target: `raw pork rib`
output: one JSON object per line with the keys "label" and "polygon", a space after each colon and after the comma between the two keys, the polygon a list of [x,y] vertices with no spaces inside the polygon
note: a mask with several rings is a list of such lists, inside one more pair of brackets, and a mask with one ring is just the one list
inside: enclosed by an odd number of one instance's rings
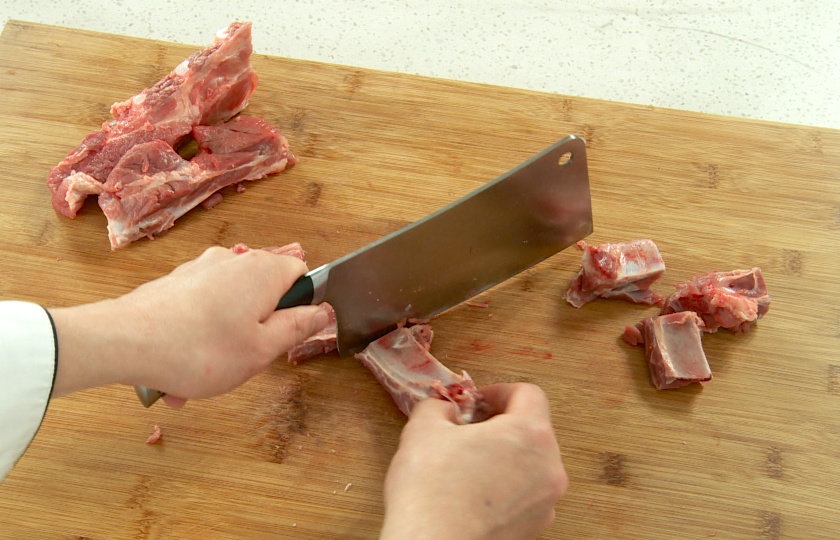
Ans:
{"label": "raw pork rib", "polygon": [[712,271],[704,275],[698,275],[694,279],[676,284],[676,291],[666,299],[662,311],[663,315],[673,313],[690,311],[698,314],[703,321],[705,332],[714,332],[723,327],[735,333],[746,332],[752,323],[766,314],[769,309],[770,299],[760,268],[755,267],[749,270],[736,270],[728,272],[718,272]]}
{"label": "raw pork rib", "polygon": [[569,303],[578,308],[600,297],[620,299],[642,304],[657,305],[662,302],[662,297],[648,288],[661,277],[665,270],[665,265],[657,247],[652,240],[642,239],[629,242],[614,243],[605,243],[596,247],[583,241],[576,243],[584,251],[581,269],[573,279],[564,297]]}
{"label": "raw pork rib", "polygon": [[712,379],[712,373],[703,350],[701,340],[703,322],[694,312],[683,312],[643,319],[637,326],[627,326],[623,338],[628,344],[644,346],[652,383],[658,389],[673,389],[683,387],[695,382],[703,383]]}
{"label": "raw pork rib", "polygon": [[280,171],[295,161],[284,136],[260,118],[240,116],[229,122],[216,126],[196,126],[192,132],[201,152],[190,161],[183,160],[165,141],[157,140],[134,146],[125,153],[101,186],[99,204],[108,219],[109,239],[113,250],[145,236],[151,236],[173,227],[175,220],[222,188],[246,180],[256,180]]}
{"label": "raw pork rib", "polygon": [[52,202],[57,213],[74,218],[88,194],[100,193],[94,185],[104,183],[113,168],[128,150],[139,144],[160,140],[173,147],[197,125],[226,121],[245,108],[257,85],[257,77],[250,64],[251,48],[251,23],[234,23],[218,33],[209,48],[197,52],[180,64],[168,75],[153,86],[124,102],[114,104],[110,109],[114,119],[103,124],[100,130],[90,134],[51,171],[47,183],[52,193]]}
{"label": "raw pork rib", "polygon": [[401,327],[373,342],[363,351],[356,355],[389,393],[401,411],[408,416],[416,403],[427,397],[435,397],[453,402],[458,408],[458,420],[465,424],[483,419],[486,415],[481,395],[466,372],[458,376],[444,366],[428,352],[433,334],[429,325],[417,325],[409,328]]}

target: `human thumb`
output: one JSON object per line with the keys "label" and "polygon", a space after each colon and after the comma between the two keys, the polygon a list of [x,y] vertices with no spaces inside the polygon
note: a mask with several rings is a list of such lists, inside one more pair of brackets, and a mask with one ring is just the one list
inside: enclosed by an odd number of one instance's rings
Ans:
{"label": "human thumb", "polygon": [[314,334],[324,329],[329,322],[329,315],[323,307],[317,306],[299,306],[275,311],[263,324],[278,356],[301,343]]}

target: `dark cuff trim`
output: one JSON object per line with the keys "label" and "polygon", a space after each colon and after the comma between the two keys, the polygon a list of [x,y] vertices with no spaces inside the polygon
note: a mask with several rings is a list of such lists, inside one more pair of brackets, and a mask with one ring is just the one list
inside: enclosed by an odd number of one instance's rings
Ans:
{"label": "dark cuff trim", "polygon": [[[50,400],[52,399],[52,395],[55,385],[58,369],[58,343],[56,327],[53,319],[49,311],[45,308],[43,308],[47,315],[51,325],[53,335],[54,345],[54,352],[55,356],[54,361],[54,369],[50,392]],[[45,411],[46,414],[46,408]]]}

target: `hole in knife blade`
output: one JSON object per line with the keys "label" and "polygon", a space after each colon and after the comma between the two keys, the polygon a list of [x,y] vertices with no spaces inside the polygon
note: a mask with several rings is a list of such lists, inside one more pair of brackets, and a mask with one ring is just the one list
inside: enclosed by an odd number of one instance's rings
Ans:
{"label": "hole in knife blade", "polygon": [[564,152],[560,157],[558,163],[561,166],[566,166],[570,164],[572,162],[573,156],[572,152]]}

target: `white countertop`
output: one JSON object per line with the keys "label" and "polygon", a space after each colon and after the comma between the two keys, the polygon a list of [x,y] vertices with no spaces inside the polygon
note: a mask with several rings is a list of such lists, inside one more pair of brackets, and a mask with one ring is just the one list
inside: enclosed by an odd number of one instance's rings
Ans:
{"label": "white countertop", "polygon": [[234,20],[253,20],[255,52],[260,53],[560,93],[570,95],[840,129],[840,3],[836,0],[669,0],[484,0],[366,1],[271,0],[255,1],[205,0],[196,3],[171,0],[78,0],[72,1],[0,0],[0,19],[11,18],[205,46],[216,31]]}

